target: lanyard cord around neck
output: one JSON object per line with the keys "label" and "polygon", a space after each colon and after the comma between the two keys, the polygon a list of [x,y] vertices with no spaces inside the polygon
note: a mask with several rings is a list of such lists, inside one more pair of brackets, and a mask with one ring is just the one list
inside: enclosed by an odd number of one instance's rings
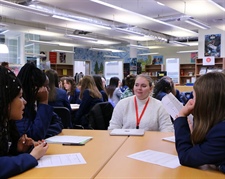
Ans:
{"label": "lanyard cord around neck", "polygon": [[135,105],[136,117],[136,129],[139,129],[139,125],[142,117],[146,109],[150,99],[149,97],[148,100],[147,100],[143,109],[139,118],[138,115],[139,117],[138,112],[138,107],[136,97],[135,95],[134,100]]}

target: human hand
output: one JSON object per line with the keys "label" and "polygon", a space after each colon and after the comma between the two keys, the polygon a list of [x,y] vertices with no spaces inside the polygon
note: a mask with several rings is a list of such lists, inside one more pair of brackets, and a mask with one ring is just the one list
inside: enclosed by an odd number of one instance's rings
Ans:
{"label": "human hand", "polygon": [[19,152],[26,152],[28,151],[30,147],[34,145],[34,142],[32,138],[27,137],[27,135],[25,134],[23,135],[22,135],[18,141],[17,146],[18,153]]}
{"label": "human hand", "polygon": [[184,107],[183,105],[183,107],[180,111],[178,117],[185,116],[185,117],[192,113],[192,112],[194,108],[195,103],[194,99],[190,99],[186,104]]}
{"label": "human hand", "polygon": [[36,97],[39,103],[44,104],[48,104],[48,97],[49,93],[46,87],[42,86],[38,91],[37,96]]}
{"label": "human hand", "polygon": [[32,150],[30,154],[35,158],[37,159],[35,160],[38,160],[46,154],[44,153],[46,153],[49,146],[48,145],[46,142],[41,142],[39,145],[35,146],[33,150]]}

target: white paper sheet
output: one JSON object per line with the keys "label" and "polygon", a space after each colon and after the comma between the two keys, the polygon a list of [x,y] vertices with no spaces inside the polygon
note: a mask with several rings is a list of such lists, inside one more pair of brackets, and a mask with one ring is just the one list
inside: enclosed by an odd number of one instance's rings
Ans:
{"label": "white paper sheet", "polygon": [[180,166],[179,160],[177,156],[161,152],[150,150],[146,150],[127,156],[130,158],[131,158],[145,162],[150,163],[156,164],[162,166],[170,168],[178,168],[176,167]]}
{"label": "white paper sheet", "polygon": [[47,143],[85,143],[93,138],[94,137],[86,136],[73,136],[65,135],[63,136],[55,136],[45,139]]}
{"label": "white paper sheet", "polygon": [[38,159],[38,166],[36,166],[36,168],[51,167],[62,166],[71,165],[86,164],[86,162],[81,154],[82,153],[72,153],[70,154],[65,154],[51,155],[47,155],[43,156],[39,161]]}
{"label": "white paper sheet", "polygon": [[[161,101],[163,105],[167,112],[171,115],[174,120],[176,119],[177,115],[178,115],[180,110],[182,109],[183,105],[172,93],[168,93],[170,94],[165,95],[162,99]],[[193,126],[193,116],[191,113],[188,117],[188,119],[190,123],[191,126]]]}
{"label": "white paper sheet", "polygon": [[168,137],[162,138],[163,140],[168,141],[175,143],[175,136],[172,136]]}

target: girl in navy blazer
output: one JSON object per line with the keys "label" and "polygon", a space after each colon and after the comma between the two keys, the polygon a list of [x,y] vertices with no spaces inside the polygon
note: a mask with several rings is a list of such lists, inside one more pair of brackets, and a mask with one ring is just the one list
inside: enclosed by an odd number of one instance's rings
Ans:
{"label": "girl in navy blazer", "polygon": [[[14,73],[4,67],[0,66],[0,179],[8,178],[23,172],[29,169],[34,167],[38,164],[37,160],[41,158],[47,151],[48,147],[44,142],[35,143],[32,139],[24,135],[20,138],[14,120],[18,120],[22,119],[23,115],[23,110],[25,106],[26,102],[22,96],[22,86],[20,82],[16,77]],[[31,151],[29,154],[25,152]],[[34,144],[36,146],[33,148]]]}
{"label": "girl in navy blazer", "polygon": [[[178,154],[179,159],[181,164],[192,167],[198,167],[207,164],[215,165],[219,170],[225,173],[225,109],[224,111],[225,103],[225,74],[218,72],[211,72],[213,73],[208,73],[198,78],[195,83],[193,89],[193,99],[190,99],[187,103],[181,110],[178,115],[178,118],[174,122],[176,143],[176,147]],[[191,132],[188,124],[187,117],[191,112],[194,117],[193,131]]]}
{"label": "girl in navy blazer", "polygon": [[98,89],[92,76],[87,75],[83,77],[81,83],[81,88],[80,95],[81,103],[79,108],[76,114],[74,122],[75,127],[76,129],[76,125],[81,125],[85,128],[89,128],[89,122],[87,118],[87,116],[89,112],[94,105],[98,103],[103,102],[102,96]]}

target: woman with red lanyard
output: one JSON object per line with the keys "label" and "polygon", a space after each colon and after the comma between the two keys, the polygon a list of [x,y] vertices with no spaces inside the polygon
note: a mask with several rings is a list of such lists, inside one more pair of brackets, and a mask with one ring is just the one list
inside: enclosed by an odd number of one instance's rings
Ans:
{"label": "woman with red lanyard", "polygon": [[173,125],[171,121],[170,116],[166,111],[162,105],[160,101],[154,98],[150,95],[152,91],[152,79],[147,75],[142,74],[137,76],[135,82],[133,90],[135,95],[124,99],[119,101],[114,109],[110,123],[108,128],[109,130],[116,129],[122,129],[120,128],[129,129],[143,129],[147,131],[154,131],[171,132],[174,130]]}

